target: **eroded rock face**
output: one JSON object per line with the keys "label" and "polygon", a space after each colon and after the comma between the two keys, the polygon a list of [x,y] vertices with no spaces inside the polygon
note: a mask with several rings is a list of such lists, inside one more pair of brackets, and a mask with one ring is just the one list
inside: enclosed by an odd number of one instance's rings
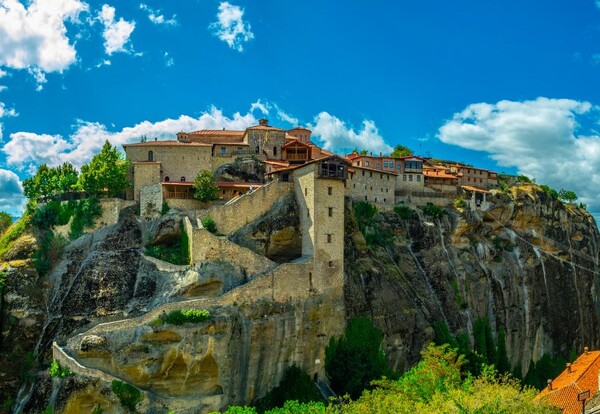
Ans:
{"label": "eroded rock face", "polygon": [[244,157],[239,157],[232,163],[225,164],[218,168],[214,174],[216,182],[238,182],[242,183],[247,182],[256,183],[263,182],[263,179],[265,171],[265,165],[251,156],[242,156]]}
{"label": "eroded rock face", "polygon": [[278,263],[286,262],[302,256],[302,243],[299,225],[298,208],[293,194],[289,194],[276,202],[271,209],[256,220],[243,227],[231,236],[230,240]]}
{"label": "eroded rock face", "polygon": [[435,321],[445,321],[454,333],[466,332],[472,335],[472,325],[479,316],[487,318],[495,332],[502,328],[506,333],[507,352],[513,367],[520,366],[525,374],[531,360],[537,361],[544,353],[567,355],[571,349],[582,350],[585,345],[597,350],[600,345],[600,322],[597,302],[599,282],[599,234],[591,215],[574,207],[552,200],[532,187],[514,189],[513,199],[502,195],[493,200],[495,207],[486,213],[454,211],[438,220],[416,215],[411,220],[401,220],[393,213],[383,215],[381,226],[391,228],[399,238],[394,245],[386,248],[367,248],[358,229],[351,222],[347,224],[346,243],[346,306],[351,315],[370,315],[385,333],[390,363],[398,370],[417,361],[419,350],[434,337],[430,326]]}

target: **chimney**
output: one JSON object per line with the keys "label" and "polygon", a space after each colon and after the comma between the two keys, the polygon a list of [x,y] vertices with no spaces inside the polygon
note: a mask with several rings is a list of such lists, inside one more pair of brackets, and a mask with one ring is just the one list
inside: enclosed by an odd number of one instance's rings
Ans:
{"label": "chimney", "polygon": [[157,141],[157,137],[155,137],[155,143]]}
{"label": "chimney", "polygon": [[548,379],[547,382],[548,389],[551,391],[553,389],[552,386],[552,380],[550,379]]}
{"label": "chimney", "polygon": [[569,374],[570,373],[572,372],[572,364],[570,363],[566,363],[566,367]]}
{"label": "chimney", "polygon": [[259,119],[259,125],[262,126],[268,126],[268,120],[265,118],[261,118],[263,119]]}
{"label": "chimney", "polygon": [[587,355],[589,355],[589,349],[586,345],[586,347],[584,347],[584,353]]}
{"label": "chimney", "polygon": [[384,156],[383,155],[381,151],[380,153],[380,157]]}

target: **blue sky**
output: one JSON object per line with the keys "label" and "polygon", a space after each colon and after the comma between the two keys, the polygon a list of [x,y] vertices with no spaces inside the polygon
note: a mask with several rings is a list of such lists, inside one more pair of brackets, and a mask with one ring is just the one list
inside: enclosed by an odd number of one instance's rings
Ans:
{"label": "blue sky", "polygon": [[600,84],[600,0],[506,1],[301,1],[271,0],[249,1],[176,0],[166,1],[0,0],[0,209],[17,215],[24,206],[20,184],[43,162],[53,165],[68,161],[78,166],[88,161],[107,138],[115,145],[138,141],[141,135],[169,139],[178,131],[205,128],[246,128],[265,115],[274,124],[285,128],[300,125],[312,128],[315,142],[340,153],[356,147],[384,153],[397,144],[407,145],[419,154],[465,162],[502,172],[526,174],[554,187],[571,189],[600,218]]}

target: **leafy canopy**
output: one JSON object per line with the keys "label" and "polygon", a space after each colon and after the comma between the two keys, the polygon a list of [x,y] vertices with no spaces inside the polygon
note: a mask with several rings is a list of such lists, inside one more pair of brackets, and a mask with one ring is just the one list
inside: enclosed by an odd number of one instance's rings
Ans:
{"label": "leafy canopy", "polygon": [[218,199],[218,188],[214,179],[212,172],[208,170],[201,170],[198,174],[193,185],[194,193],[194,197],[199,200],[204,202]]}
{"label": "leafy canopy", "polygon": [[120,195],[130,185],[127,179],[128,162],[124,160],[120,152],[114,147],[107,140],[102,148],[101,152],[93,157],[89,164],[82,165],[81,174],[79,178],[79,186],[89,194],[98,194],[106,192],[112,196]]}
{"label": "leafy canopy", "polygon": [[402,145],[398,145],[394,147],[394,149],[391,154],[391,157],[398,158],[406,156],[411,156],[413,155],[413,151],[409,148],[405,146]]}

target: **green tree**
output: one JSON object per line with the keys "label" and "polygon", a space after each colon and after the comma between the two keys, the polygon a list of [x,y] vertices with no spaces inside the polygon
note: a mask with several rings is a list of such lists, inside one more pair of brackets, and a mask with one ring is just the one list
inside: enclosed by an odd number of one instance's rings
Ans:
{"label": "green tree", "polygon": [[194,193],[194,197],[199,200],[204,202],[218,199],[218,188],[215,181],[214,177],[211,171],[207,170],[200,170],[195,180],[193,185]]}
{"label": "green tree", "polygon": [[559,193],[559,195],[560,199],[567,202],[571,204],[571,203],[575,202],[578,198],[578,197],[575,192],[574,192],[570,190],[561,189]]}
{"label": "green tree", "polygon": [[63,194],[72,192],[75,188],[78,182],[78,172],[72,164],[66,162],[59,166],[54,168],[55,172],[52,176],[52,186],[53,190],[59,194]]}
{"label": "green tree", "polygon": [[405,146],[401,145],[398,145],[394,147],[394,149],[391,154],[391,157],[398,158],[407,156],[411,156],[413,155],[413,151],[409,148]]}
{"label": "green tree", "polygon": [[46,199],[54,192],[52,186],[55,182],[53,176],[57,172],[53,169],[49,168],[46,164],[42,164],[38,169],[35,175],[23,181],[23,192],[26,197],[31,200],[36,200],[40,198]]}
{"label": "green tree", "polygon": [[13,220],[11,215],[6,212],[2,211],[0,211],[0,234],[2,233],[12,225]]}
{"label": "green tree", "polygon": [[114,147],[107,140],[102,148],[101,152],[93,157],[90,163],[82,166],[78,185],[89,194],[93,195],[106,192],[112,196],[120,195],[130,185],[127,179],[128,162],[124,160],[120,152]]}
{"label": "green tree", "polygon": [[311,379],[308,374],[293,364],[292,366],[287,368],[281,381],[278,386],[274,388],[256,403],[257,411],[262,413],[267,410],[277,407],[283,407],[286,402],[293,400],[297,402],[304,403],[315,401],[321,401],[322,399],[317,389],[315,384]]}
{"label": "green tree", "polygon": [[326,350],[325,361],[325,368],[331,382],[332,388],[340,394],[348,393],[352,397],[356,399],[372,380],[380,378],[386,371],[387,363],[385,355],[381,349],[383,336],[382,331],[375,327],[370,319],[363,317],[350,319],[343,335],[337,340],[332,337]]}

